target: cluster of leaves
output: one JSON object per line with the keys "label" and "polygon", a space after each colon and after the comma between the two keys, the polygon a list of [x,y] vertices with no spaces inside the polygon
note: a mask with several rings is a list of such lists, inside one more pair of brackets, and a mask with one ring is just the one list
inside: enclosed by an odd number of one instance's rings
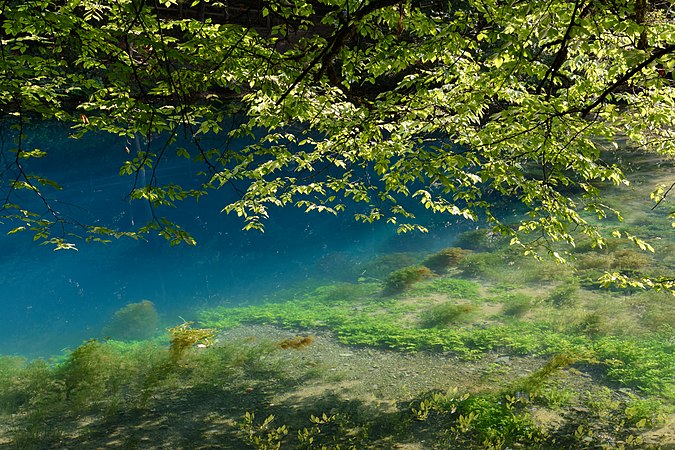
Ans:
{"label": "cluster of leaves", "polygon": [[[404,198],[411,198],[430,211],[473,219],[485,217],[514,244],[534,253],[540,243],[574,242],[572,231],[585,233],[599,247],[606,241],[586,215],[619,214],[600,200],[599,182],[626,183],[621,167],[602,160],[601,149],[613,149],[618,135],[642,147],[673,154],[674,91],[670,75],[675,64],[675,25],[671,11],[659,3],[620,1],[607,8],[594,2],[557,0],[521,3],[474,0],[432,8],[394,0],[261,2],[258,14],[271,18],[267,30],[237,23],[236,18],[219,24],[214,17],[230,17],[220,2],[203,3],[214,13],[211,19],[177,18],[165,11],[181,11],[179,0],[166,0],[162,7],[137,0],[116,1],[46,0],[38,2],[9,1],[3,4],[0,100],[5,119],[19,128],[15,146],[3,152],[3,218],[60,248],[69,248],[67,218],[51,205],[47,193],[58,185],[26,170],[23,161],[45,154],[38,148],[27,148],[21,134],[30,115],[69,121],[78,131],[101,130],[127,137],[133,150],[120,172],[136,178],[131,198],[149,202],[154,219],[137,233],[100,227],[86,229],[91,237],[130,236],[155,231],[174,243],[194,241],[184,229],[153,211],[223,188],[239,194],[222,208],[243,218],[247,229],[262,229],[270,207],[292,205],[311,211],[340,212],[351,206],[358,221],[388,220],[402,231],[422,228]],[[195,162],[201,181],[197,188],[182,187],[179,180],[158,180],[157,170],[181,128],[192,142],[176,153]],[[502,197],[519,201],[528,215],[514,227],[505,225],[498,210]],[[202,146],[202,137],[209,133],[227,133],[227,138],[249,136],[255,139],[237,148]],[[240,100],[229,104],[247,115],[229,132],[222,127],[229,110],[217,99],[234,95]],[[43,211],[34,211],[14,202],[16,190],[29,190],[42,200]],[[664,187],[653,197],[660,203],[669,191]],[[53,225],[62,224],[61,236],[54,237]],[[151,172],[145,184],[139,174]]]}
{"label": "cluster of leaves", "polygon": [[[148,202],[152,207],[171,206],[187,198],[198,198],[205,193],[205,186],[195,189],[181,187],[182,180],[170,180],[161,184],[155,176],[157,166],[169,150],[168,143],[176,137],[178,124],[182,124],[194,139],[195,150],[177,149],[178,155],[202,162],[214,156],[212,149],[204,149],[199,144],[199,137],[208,131],[220,131],[226,112],[215,95],[208,105],[196,101],[217,88],[235,90],[240,86],[227,80],[248,78],[247,62],[239,54],[259,39],[238,25],[208,24],[192,20],[163,20],[158,15],[158,6],[139,1],[77,1],[3,2],[1,77],[0,85],[3,127],[13,128],[14,145],[2,150],[3,217],[19,224],[12,231],[31,231],[36,238],[54,244],[57,249],[73,249],[71,232],[83,229],[87,237],[96,241],[125,236],[135,238],[154,230],[175,245],[180,242],[195,243],[190,235],[173,222],[158,216],[138,231],[119,230],[92,224],[82,224],[54,207],[54,190],[61,189],[58,184],[30,171],[29,159],[46,157],[48,153],[29,146],[26,123],[34,117],[62,120],[72,125],[76,136],[91,130],[104,131],[126,138],[130,159],[120,167],[120,175],[132,175],[136,181],[129,197]],[[19,190],[28,190],[38,196],[45,211],[12,202]],[[146,170],[152,172],[147,183],[139,176]],[[60,233],[54,233],[53,225],[61,225]],[[178,2],[168,2],[177,8]]]}

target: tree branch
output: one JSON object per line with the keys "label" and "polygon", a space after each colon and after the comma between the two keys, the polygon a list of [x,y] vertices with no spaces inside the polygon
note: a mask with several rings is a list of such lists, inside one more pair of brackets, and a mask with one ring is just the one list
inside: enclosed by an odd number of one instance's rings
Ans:
{"label": "tree branch", "polygon": [[638,73],[643,69],[656,60],[675,51],[675,44],[672,44],[664,48],[656,49],[646,60],[629,70],[614,83],[602,92],[598,98],[583,108],[577,110],[584,117],[589,114],[596,107],[605,101],[608,96]]}
{"label": "tree branch", "polygon": [[291,85],[281,96],[277,101],[276,106],[280,105],[305,77],[321,62],[322,70],[325,70],[331,58],[343,47],[355,24],[369,14],[379,9],[395,5],[401,2],[401,0],[379,0],[367,4],[362,7],[349,16],[347,21],[335,32],[330,40],[327,44],[321,51],[296,78]]}

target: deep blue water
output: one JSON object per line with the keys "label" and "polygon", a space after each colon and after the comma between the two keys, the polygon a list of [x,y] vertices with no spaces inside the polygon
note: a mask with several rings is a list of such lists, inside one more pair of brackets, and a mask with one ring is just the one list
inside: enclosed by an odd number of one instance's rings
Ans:
{"label": "deep blue water", "polygon": [[[231,193],[215,191],[197,204],[190,200],[169,214],[197,238],[197,247],[172,247],[160,238],[150,238],[148,242],[121,239],[108,244],[77,242],[79,251],[53,251],[53,247],[37,245],[29,235],[19,233],[7,236],[12,224],[0,224],[0,290],[3,324],[0,330],[0,353],[34,356],[57,353],[64,348],[78,345],[83,339],[101,336],[101,329],[118,308],[145,299],[153,301],[167,325],[179,323],[182,317],[188,319],[195,308],[225,304],[237,305],[260,302],[275,292],[304,282],[339,279],[343,276],[337,262],[359,264],[378,254],[399,251],[430,251],[451,245],[455,234],[476,225],[455,218],[421,217],[420,222],[430,228],[430,234],[397,235],[395,227],[384,223],[362,224],[354,221],[351,210],[337,217],[326,214],[308,214],[293,208],[273,210],[264,233],[241,230],[243,223],[237,216],[219,213]],[[133,150],[134,143],[124,138],[101,133],[74,140],[66,127],[55,124],[43,124],[27,130],[25,148],[37,147],[48,152],[47,158],[25,162],[28,168],[57,181],[63,191],[44,191],[59,210],[85,223],[95,223],[123,230],[133,230],[148,218],[149,211],[143,203],[130,203],[128,197],[134,178],[118,176],[119,168]],[[158,174],[161,182],[171,179],[179,183],[194,183],[194,173],[201,169],[180,158],[167,158]],[[4,128],[2,145],[4,154],[12,147],[12,135]],[[35,199],[24,193],[15,200],[34,205]],[[175,147],[165,153],[175,155]],[[215,138],[209,145],[219,145]],[[244,142],[230,142],[231,147]]]}

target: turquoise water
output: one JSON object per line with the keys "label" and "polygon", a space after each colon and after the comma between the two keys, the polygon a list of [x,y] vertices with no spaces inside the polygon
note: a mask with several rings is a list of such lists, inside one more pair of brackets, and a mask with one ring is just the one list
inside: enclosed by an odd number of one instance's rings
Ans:
{"label": "turquoise water", "polygon": [[[173,247],[155,235],[146,242],[121,239],[108,244],[78,242],[78,251],[53,251],[53,247],[37,245],[30,235],[5,235],[13,226],[8,223],[0,225],[0,282],[2,289],[4,327],[0,331],[0,354],[50,355],[66,347],[76,346],[84,339],[99,337],[103,326],[120,307],[144,299],[152,300],[168,325],[180,322],[180,317],[189,318],[194,308],[222,304],[252,304],[290,286],[323,279],[338,280],[344,276],[339,267],[344,264],[360,265],[377,254],[404,251],[427,252],[449,245],[456,234],[476,225],[449,218],[422,217],[420,222],[430,228],[430,233],[398,235],[394,226],[383,223],[363,224],[355,222],[349,212],[339,217],[323,214],[308,214],[292,208],[273,210],[264,233],[240,230],[243,224],[236,216],[219,213],[232,193],[223,190],[212,193],[197,204],[188,200],[175,211],[159,211],[158,215],[168,214],[196,237],[197,247]],[[136,144],[124,138],[100,133],[73,140],[66,127],[50,124],[28,130],[25,148],[36,147],[49,152],[44,159],[27,161],[28,169],[59,182],[63,191],[44,191],[59,211],[83,223],[103,225],[123,231],[136,229],[150,218],[147,205],[127,200],[134,178],[117,175],[121,164],[132,155]],[[174,156],[164,158],[157,174],[160,183],[169,180],[189,185],[195,183],[194,173],[202,168]],[[37,200],[21,192],[17,199],[27,206],[36,205]],[[3,152],[11,147],[12,136],[5,131]],[[175,155],[174,146],[165,155]],[[158,140],[151,145],[161,147]]]}
{"label": "turquoise water", "polygon": [[[672,179],[672,164],[626,148],[620,153],[641,169],[628,174],[632,188],[604,190],[608,204],[621,207],[627,220],[619,226],[653,242],[656,252],[642,252],[625,240],[609,239],[607,249],[599,250],[580,239],[570,266],[524,256],[484,229],[465,233],[481,224],[421,213],[418,218],[430,233],[400,235],[387,223],[360,224],[350,218],[358,204],[342,216],[308,214],[291,208],[272,210],[265,233],[241,231],[241,219],[219,213],[233,193],[224,190],[164,212],[194,235],[198,245],[173,247],[157,236],[145,241],[121,239],[107,245],[78,242],[79,251],[56,251],[36,244],[29,235],[6,235],[12,224],[0,229],[0,278],[3,326],[0,330],[0,448],[195,448],[477,448],[562,448],[674,448],[673,297],[664,291],[601,289],[596,280],[608,269],[633,274],[672,275],[675,265],[670,200],[653,212],[647,198],[652,186]],[[26,134],[50,156],[28,163],[29,169],[58,181],[65,190],[45,193],[58,210],[77,221],[125,230],[136,230],[150,216],[147,207],[127,200],[134,180],[116,175],[130,145],[125,139],[98,134],[74,141],[64,128],[41,126]],[[157,180],[195,184],[193,166],[176,156],[163,159]],[[517,213],[516,207],[504,201],[500,215]],[[605,234],[620,223],[608,219],[603,226]],[[23,205],[39,206],[32,198],[21,196]],[[144,300],[152,301],[161,317],[159,325],[153,309]],[[57,357],[47,362],[37,356]]]}

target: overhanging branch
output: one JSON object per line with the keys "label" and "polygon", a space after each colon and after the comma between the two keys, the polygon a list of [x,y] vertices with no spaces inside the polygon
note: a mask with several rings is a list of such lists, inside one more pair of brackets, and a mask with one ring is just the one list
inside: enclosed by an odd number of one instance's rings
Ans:
{"label": "overhanging branch", "polygon": [[586,106],[578,110],[584,118],[586,116],[595,108],[604,102],[609,95],[615,91],[643,69],[656,60],[664,56],[675,52],[675,44],[672,44],[664,48],[656,49],[646,60],[629,70],[610,86],[601,93],[598,98]]}

